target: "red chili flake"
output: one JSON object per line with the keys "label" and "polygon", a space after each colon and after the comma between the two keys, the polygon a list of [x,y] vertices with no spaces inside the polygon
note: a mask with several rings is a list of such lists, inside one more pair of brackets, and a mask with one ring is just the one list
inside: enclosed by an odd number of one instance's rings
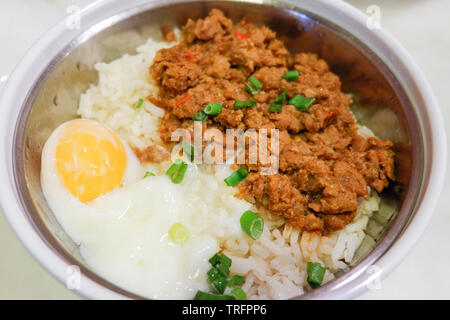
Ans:
{"label": "red chili flake", "polygon": [[193,55],[192,51],[188,50],[186,50],[185,57],[188,61],[192,61],[191,62],[195,60],[195,56]]}
{"label": "red chili flake", "polygon": [[238,39],[241,40],[248,38],[249,36],[248,34],[244,34],[239,32],[236,30],[235,29],[235,33]]}
{"label": "red chili flake", "polygon": [[180,105],[186,102],[192,98],[193,97],[189,94],[187,94],[187,95],[181,98],[177,101],[175,105],[178,107]]}
{"label": "red chili flake", "polygon": [[331,119],[334,115],[334,113],[333,112],[329,112],[325,119],[325,121],[327,121]]}

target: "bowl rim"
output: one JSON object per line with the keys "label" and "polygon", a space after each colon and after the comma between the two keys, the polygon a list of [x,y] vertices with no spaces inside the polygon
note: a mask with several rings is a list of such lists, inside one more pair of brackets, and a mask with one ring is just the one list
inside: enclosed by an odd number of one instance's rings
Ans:
{"label": "bowl rim", "polygon": [[[99,0],[83,8],[80,13],[83,20],[88,29],[74,30],[66,29],[66,19],[62,20],[43,35],[25,55],[8,78],[0,97],[0,102],[4,115],[0,120],[0,148],[3,152],[0,162],[0,176],[5,186],[0,194],[0,204],[8,222],[25,247],[40,264],[58,280],[65,283],[68,276],[67,269],[68,263],[56,254],[39,235],[27,218],[17,193],[13,171],[13,143],[15,126],[20,114],[20,108],[13,108],[18,105],[22,106],[27,97],[23,93],[25,88],[29,90],[38,79],[29,76],[30,71],[37,77],[54,57],[58,53],[75,38],[88,37],[93,27],[106,20],[110,22],[120,18],[120,12],[124,12],[134,7],[146,5],[146,9],[190,1],[182,0],[173,0],[169,2],[153,0],[122,1],[118,0],[107,1]],[[372,44],[371,48],[377,55],[380,46],[389,46],[392,55],[398,58],[406,69],[426,102],[426,110],[422,110],[428,118],[427,128],[431,137],[431,160],[428,164],[430,173],[423,198],[416,208],[414,217],[402,234],[399,235],[395,242],[375,263],[380,268],[366,277],[364,281],[350,287],[346,286],[336,287],[332,292],[320,290],[307,297],[318,299],[354,298],[368,289],[367,284],[377,277],[383,278],[401,261],[417,242],[431,218],[445,180],[447,150],[445,131],[443,121],[438,104],[430,85],[409,54],[390,33],[381,28],[374,32],[366,28],[367,16],[344,1],[322,0],[311,1],[305,0],[283,0],[274,2],[300,8],[312,12],[324,10],[333,11],[335,16],[340,16],[338,26],[346,30],[357,30],[353,35],[367,45],[367,41]],[[87,298],[100,299],[123,299],[124,296],[105,287],[81,274],[82,287],[73,291]],[[259,4],[273,4],[274,1],[261,1],[253,0],[248,2]],[[333,21],[329,16],[324,18]],[[353,274],[355,278],[361,274]]]}

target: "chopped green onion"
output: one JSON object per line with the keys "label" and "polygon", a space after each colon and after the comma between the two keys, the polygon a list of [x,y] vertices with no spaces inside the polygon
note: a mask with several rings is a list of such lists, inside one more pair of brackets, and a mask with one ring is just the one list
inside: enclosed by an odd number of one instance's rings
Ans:
{"label": "chopped green onion", "polygon": [[191,118],[195,121],[201,121],[202,123],[206,121],[207,119],[208,121],[208,115],[202,110],[200,110],[195,113],[195,115]]}
{"label": "chopped green onion", "polygon": [[135,108],[138,109],[143,105],[144,99],[142,98],[140,98],[137,103],[136,102]]}
{"label": "chopped green onion", "polygon": [[147,171],[146,170],[144,177],[145,178],[149,177],[150,176],[155,176],[155,174],[151,172]]}
{"label": "chopped green onion", "polygon": [[220,264],[220,255],[217,253],[208,260],[209,262],[212,266],[216,266],[219,262]]}
{"label": "chopped green onion", "polygon": [[308,278],[307,276],[307,281],[312,288],[316,288],[321,285],[321,284],[323,280],[326,269],[319,264],[321,263],[316,263],[308,262],[307,265],[307,272]]}
{"label": "chopped green onion", "polygon": [[276,97],[275,101],[272,103],[271,103],[268,111],[272,113],[279,112],[281,112],[283,103],[284,103],[286,99],[286,95],[288,91],[288,89],[284,89],[282,93]]}
{"label": "chopped green onion", "polygon": [[269,107],[268,111],[272,113],[277,113],[282,111],[282,104],[272,103],[271,103]]}
{"label": "chopped green onion", "polygon": [[288,104],[295,106],[298,110],[302,111],[306,111],[315,101],[317,99],[313,98],[307,98],[299,94],[297,94],[289,100]]}
{"label": "chopped green onion", "polygon": [[248,171],[244,168],[240,168],[232,173],[230,176],[224,179],[225,183],[229,186],[234,186],[238,184],[244,180],[247,176],[248,175]]}
{"label": "chopped green onion", "polygon": [[297,70],[294,70],[290,71],[286,71],[288,72],[284,73],[283,78],[284,79],[288,81],[295,81],[297,80],[299,76],[299,72]]}
{"label": "chopped green onion", "polygon": [[187,169],[187,164],[183,161],[181,159],[177,159],[175,163],[170,166],[166,173],[166,175],[170,178],[173,183],[177,184],[181,183],[184,177],[184,175]]}
{"label": "chopped green onion", "polygon": [[257,89],[256,89],[251,86],[247,84],[244,84],[244,87],[249,94],[254,95],[258,94],[261,91]]}
{"label": "chopped green onion", "polygon": [[245,292],[240,288],[235,288],[231,290],[230,295],[231,296],[236,300],[247,300],[247,297]]}
{"label": "chopped green onion", "polygon": [[263,86],[261,82],[256,78],[252,76],[248,80],[250,83],[250,85],[246,84],[244,84],[245,89],[252,95],[254,95],[258,94],[261,90]]}
{"label": "chopped green onion", "polygon": [[255,106],[256,106],[257,102],[254,100],[250,100],[242,101],[236,100],[234,105],[234,109],[236,110],[250,107]]}
{"label": "chopped green onion", "polygon": [[171,227],[168,232],[170,240],[175,243],[181,244],[185,242],[190,238],[190,234],[189,232],[183,224],[179,223],[174,223]]}
{"label": "chopped green onion", "polygon": [[194,160],[194,146],[184,141],[183,140],[182,147],[182,148],[185,153],[192,163]]}
{"label": "chopped green onion", "polygon": [[208,278],[208,282],[218,294],[223,294],[226,288],[227,284],[227,276],[223,275],[218,269],[213,267],[207,272]]}
{"label": "chopped green onion", "polygon": [[205,292],[199,290],[194,298],[194,300],[234,300],[234,297],[227,295],[221,295],[213,294]]}
{"label": "chopped green onion", "polygon": [[279,104],[283,104],[284,103],[286,99],[286,95],[288,91],[288,89],[284,89],[282,93],[276,97],[275,102],[275,103]]}
{"label": "chopped green onion", "polygon": [[212,266],[216,268],[223,276],[228,277],[229,273],[229,269],[232,263],[232,260],[224,254],[216,254],[208,260]]}
{"label": "chopped green onion", "polygon": [[256,78],[252,76],[248,80],[252,86],[256,89],[261,89],[263,88],[263,84]]}
{"label": "chopped green onion", "polygon": [[240,222],[242,230],[249,236],[253,239],[255,240],[259,238],[263,232],[264,226],[264,222],[263,218],[257,215],[251,211],[247,209],[243,214],[240,219]]}
{"label": "chopped green onion", "polygon": [[[247,298],[245,292],[240,288],[236,288],[244,283],[245,279],[245,276],[236,275],[228,280],[229,270],[232,263],[232,260],[224,254],[219,254],[217,253],[208,260],[212,266],[212,267],[207,273],[209,283],[214,293],[207,293],[202,291],[198,291],[194,299],[195,300],[246,300]],[[223,295],[227,287],[231,287],[230,295]]]}
{"label": "chopped green onion", "polygon": [[221,113],[222,109],[222,105],[218,103],[210,103],[208,104],[207,104],[203,111],[204,111],[205,114],[210,115],[217,115]]}
{"label": "chopped green onion", "polygon": [[229,280],[228,285],[229,287],[240,286],[244,283],[245,279],[245,276],[235,275]]}

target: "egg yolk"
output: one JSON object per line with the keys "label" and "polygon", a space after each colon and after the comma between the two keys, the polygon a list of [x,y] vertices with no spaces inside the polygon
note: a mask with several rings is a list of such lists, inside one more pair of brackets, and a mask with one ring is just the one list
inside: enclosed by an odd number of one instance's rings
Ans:
{"label": "egg yolk", "polygon": [[127,163],[127,158],[125,148],[117,136],[109,129],[94,121],[88,120],[74,120],[66,125],[57,145],[55,157],[57,169],[64,185],[72,194],[82,202],[88,202],[109,191],[121,185]]}

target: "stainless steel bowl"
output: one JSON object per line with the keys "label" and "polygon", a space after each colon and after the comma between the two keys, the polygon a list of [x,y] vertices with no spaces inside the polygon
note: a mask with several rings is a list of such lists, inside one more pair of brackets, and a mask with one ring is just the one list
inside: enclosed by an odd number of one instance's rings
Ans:
{"label": "stainless steel bowl", "polygon": [[29,250],[48,270],[61,280],[65,280],[65,268],[70,265],[80,265],[83,286],[77,292],[89,298],[141,298],[117,287],[91,271],[81,258],[76,245],[65,233],[49,208],[42,193],[40,182],[40,161],[42,147],[52,131],[63,122],[75,118],[80,94],[98,79],[94,64],[101,61],[110,61],[125,53],[133,54],[135,48],[149,37],[160,38],[160,25],[182,26],[188,18],[198,18],[206,15],[211,8],[219,8],[236,21],[245,16],[259,24],[265,24],[274,29],[292,52],[308,51],[318,53],[342,79],[344,91],[355,96],[355,104],[351,107],[361,122],[369,127],[379,136],[394,141],[396,155],[396,177],[406,190],[401,197],[394,195],[391,188],[382,194],[381,210],[371,219],[372,230],[364,241],[365,245],[356,253],[351,269],[326,285],[297,298],[347,298],[356,296],[366,289],[375,277],[385,276],[405,255],[417,240],[429,219],[443,182],[446,156],[444,131],[435,99],[428,84],[403,48],[384,30],[366,28],[366,17],[346,4],[338,1],[176,1],[115,0],[98,2],[81,11],[81,29],[70,29],[62,22],[46,34],[27,55],[10,78],[0,102],[7,116],[1,120],[3,133],[0,148],[5,151],[0,173],[10,186],[2,195],[3,208],[13,228]]}

